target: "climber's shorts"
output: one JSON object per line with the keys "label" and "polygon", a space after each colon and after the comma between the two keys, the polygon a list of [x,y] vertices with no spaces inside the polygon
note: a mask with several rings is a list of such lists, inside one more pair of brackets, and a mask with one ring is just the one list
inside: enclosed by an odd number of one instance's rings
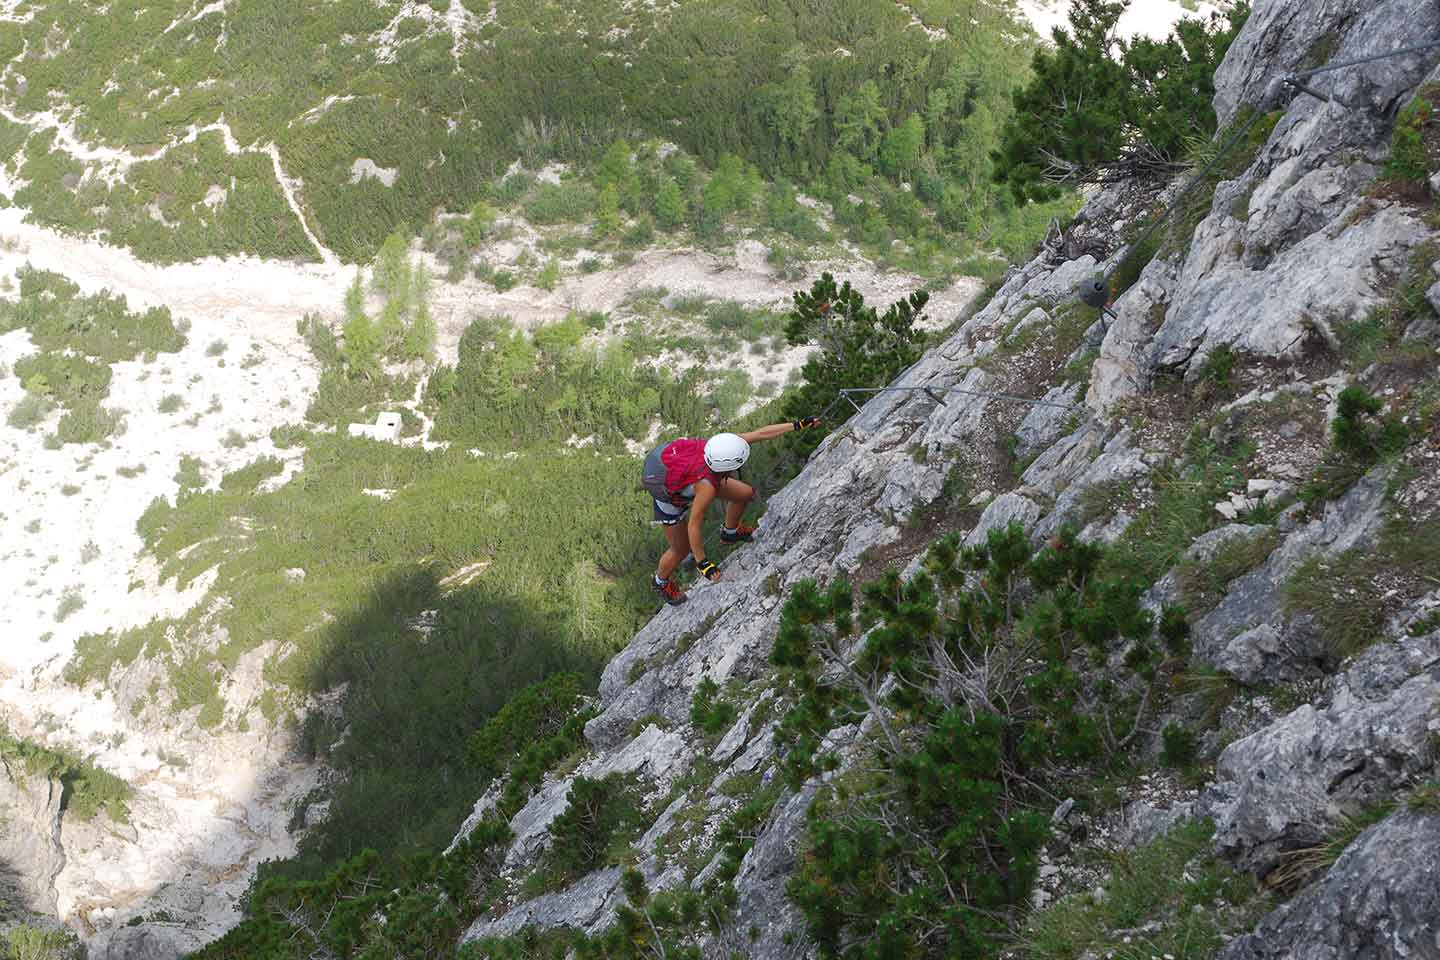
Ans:
{"label": "climber's shorts", "polygon": [[678,524],[684,519],[690,508],[690,503],[681,506],[651,498],[653,505],[653,523],[665,526],[670,526]]}

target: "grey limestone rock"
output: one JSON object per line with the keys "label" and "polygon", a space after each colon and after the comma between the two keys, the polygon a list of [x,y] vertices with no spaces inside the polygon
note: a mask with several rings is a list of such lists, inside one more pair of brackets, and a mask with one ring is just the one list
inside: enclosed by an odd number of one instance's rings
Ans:
{"label": "grey limestone rock", "polygon": [[[1066,426],[1076,416],[1077,410],[1070,410],[1059,406],[1033,405],[1016,431],[1016,456],[1022,458],[1031,457],[1046,449],[1064,435]],[[1049,404],[1075,404],[1081,387],[1068,384],[1050,388],[1041,398]]]}
{"label": "grey limestone rock", "polygon": [[987,305],[966,322],[951,341],[940,348],[939,354],[953,360],[962,348],[978,340],[997,337],[1008,324],[1021,318],[1034,306],[1049,308],[1058,303],[1073,301],[1079,285],[1101,271],[1101,266],[1093,257],[1086,255],[1054,266],[1038,258],[1026,264],[1009,277]]}
{"label": "grey limestone rock", "polygon": [[562,926],[585,930],[601,927],[613,916],[621,872],[618,866],[592,872],[563,890],[543,895],[517,905],[497,919],[483,918],[472,924],[462,937],[461,944],[482,938],[512,935],[526,927],[549,929]]}
{"label": "grey limestone rock", "polygon": [[1218,960],[1435,960],[1440,957],[1440,875],[1440,815],[1401,810],[1360,835],[1341,855],[1326,876],[1280,907],[1262,921],[1254,932],[1235,939],[1220,954]]}
{"label": "grey limestone rock", "polygon": [[1162,315],[1169,307],[1177,280],[1175,266],[1169,262],[1158,258],[1145,266],[1138,281],[1117,299],[1114,307],[1115,315],[1101,343],[1098,359],[1094,363],[1086,401],[1091,408],[1103,413],[1112,409],[1120,400],[1136,394],[1148,385],[1152,372],[1149,353],[1158,313]]}
{"label": "grey limestone rock", "polygon": [[1157,840],[1178,824],[1190,818],[1193,810],[1193,803],[1188,801],[1175,802],[1163,807],[1146,800],[1136,800],[1126,805],[1119,823],[1117,840],[1125,847],[1138,847]]}
{"label": "grey limestone rock", "polygon": [[1185,366],[1188,376],[1197,375],[1203,360],[1215,347],[1225,343],[1241,353],[1270,357],[1296,356],[1313,329],[1333,342],[1335,324],[1361,317],[1381,301],[1392,277],[1403,270],[1411,248],[1428,233],[1424,225],[1402,206],[1386,206],[1373,212],[1354,210],[1355,218],[1343,213],[1322,229],[1306,234],[1260,270],[1243,262],[1241,241],[1242,223],[1214,215],[1197,227],[1194,242],[1174,294],[1174,300],[1141,363],[1148,369]]}
{"label": "grey limestone rock", "polygon": [[[1203,564],[1209,562],[1222,547],[1237,540],[1253,540],[1261,538],[1274,529],[1271,525],[1231,523],[1207,532],[1196,539],[1182,554],[1182,559]],[[1148,592],[1145,600],[1147,607],[1158,611],[1164,604],[1180,602],[1180,587],[1176,570],[1171,569]]]}
{"label": "grey limestone rock", "polygon": [[1284,851],[1321,841],[1327,825],[1432,773],[1437,759],[1435,737],[1440,731],[1440,633],[1408,639],[1372,648],[1327,685],[1327,702],[1303,705],[1269,726],[1228,746],[1218,759],[1215,784],[1202,799],[1202,806],[1217,823],[1216,841],[1222,850],[1262,876],[1275,867]]}
{"label": "grey limestone rock", "polygon": [[[1434,51],[1337,71],[1315,80],[1335,96],[1335,102],[1288,96],[1264,109],[1284,108],[1284,114],[1250,171],[1216,189],[1210,215],[1198,225],[1179,272],[1157,260],[1115,305],[1119,318],[1109,330],[1094,370],[1088,402],[1102,412],[1145,386],[1158,369],[1182,369],[1192,378],[1215,347],[1227,344],[1242,353],[1270,357],[1296,356],[1314,331],[1334,344],[1334,325],[1360,317],[1377,303],[1427,229],[1404,207],[1359,199],[1387,154],[1394,112],[1440,58]],[[1433,38],[1440,29],[1440,10],[1427,0],[1325,0],[1321,2],[1279,1],[1257,7],[1216,74],[1216,107],[1223,125],[1242,103],[1257,103],[1274,79],[1304,66],[1380,53]],[[1157,331],[1153,317],[1164,314]]]}
{"label": "grey limestone rock", "polygon": [[1022,495],[1014,493],[1007,493],[998,497],[987,506],[976,525],[964,540],[967,545],[973,546],[985,543],[988,535],[992,530],[1002,530],[1012,522],[1017,522],[1028,529],[1040,515],[1041,509],[1037,504]]}
{"label": "grey limestone rock", "polygon": [[100,932],[87,940],[88,960],[178,960],[203,946],[209,938],[199,931],[185,928],[178,925],[149,923],[134,927],[118,927]]}
{"label": "grey limestone rock", "polygon": [[[1102,453],[1092,461],[1074,464],[1079,468],[1079,474],[1061,488],[1053,508],[1034,528],[1034,535],[1037,539],[1051,537],[1067,523],[1084,520],[1082,498],[1086,489],[1112,484],[1131,483],[1148,474],[1151,468],[1142,451],[1130,445],[1133,436],[1127,428],[1119,432],[1106,443]],[[1032,474],[1028,471],[1021,481],[1028,485]],[[1038,459],[1032,470],[1041,463]],[[1041,482],[1038,475],[1034,481]]]}
{"label": "grey limestone rock", "polygon": [[748,934],[751,927],[758,930],[759,936],[741,948],[744,956],[765,960],[804,955],[795,945],[785,943],[786,939],[803,929],[803,918],[785,892],[805,830],[807,813],[818,787],[811,784],[777,804],[775,812],[761,835],[742,861],[735,883],[740,895],[737,913],[741,930]]}
{"label": "grey limestone rock", "polygon": [[45,915],[55,915],[57,905],[54,883],[66,860],[60,841],[61,823],[61,785],[49,779],[27,775],[22,762],[9,761],[0,766],[0,823],[5,830],[4,881],[5,899],[14,899],[24,908]]}
{"label": "grey limestone rock", "polygon": [[[1440,32],[1440,12],[1427,0],[1279,0],[1256,4],[1245,27],[1232,44],[1215,75],[1214,107],[1221,126],[1229,123],[1243,103],[1271,110],[1282,103],[1273,97],[1284,92],[1272,86],[1274,80],[1316,66],[1355,59],[1424,42]],[[1404,90],[1417,84],[1437,58],[1435,50],[1422,54],[1385,60],[1315,78],[1313,85],[1359,113],[1383,113]]]}
{"label": "grey limestone rock", "polygon": [[1056,498],[1075,482],[1076,478],[1086,472],[1105,445],[1104,431],[1093,424],[1086,424],[1052,444],[1033,461],[1020,478],[1023,488],[1051,499]]}
{"label": "grey limestone rock", "polygon": [[1323,515],[1291,533],[1262,565],[1231,582],[1221,602],[1192,625],[1196,657],[1246,683],[1275,682],[1315,675],[1330,656],[1313,626],[1305,619],[1290,620],[1285,609],[1285,586],[1293,572],[1313,553],[1335,554],[1370,542],[1380,529],[1388,472],[1382,468],[1369,473],[1338,501],[1327,506]]}

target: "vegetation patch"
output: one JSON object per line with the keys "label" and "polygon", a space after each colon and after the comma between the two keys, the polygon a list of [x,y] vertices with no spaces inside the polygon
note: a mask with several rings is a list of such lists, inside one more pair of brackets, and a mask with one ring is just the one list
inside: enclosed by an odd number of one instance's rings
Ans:
{"label": "vegetation patch", "polygon": [[5,955],[12,960],[81,960],[86,954],[85,948],[71,931],[44,928],[22,923],[8,928],[5,932],[5,941],[9,952]]}
{"label": "vegetation patch", "polygon": [[738,714],[738,708],[732,701],[722,696],[719,686],[713,679],[706,677],[697,686],[692,700],[691,721],[706,737],[716,738],[727,731],[734,723]]}
{"label": "vegetation patch", "polygon": [[[228,154],[220,132],[202,133],[193,143],[171,146],[160,159],[139,161],[130,167],[124,180],[111,184],[98,177],[83,177],[84,168],[52,141],[50,132],[36,134],[27,147],[19,175],[30,182],[15,194],[16,202],[29,208],[31,217],[41,223],[82,234],[102,232],[110,242],[129,247],[143,259],[161,263],[181,262],[205,256],[227,257],[247,253],[276,258],[319,259],[285,198],[269,157],[257,152]],[[69,185],[78,170],[83,174],[80,182]]]}
{"label": "vegetation patch", "polygon": [[1391,151],[1382,172],[1384,183],[1408,199],[1424,203],[1432,200],[1429,177],[1440,169],[1440,118],[1436,115],[1440,104],[1440,85],[1428,85],[1421,88],[1415,97],[1399,111],[1392,134]]}
{"label": "vegetation patch", "polygon": [[28,776],[45,778],[62,785],[60,808],[84,821],[92,821],[102,810],[114,824],[129,823],[129,803],[133,795],[133,788],[128,782],[66,750],[43,747],[31,741],[17,737],[4,726],[0,726],[0,761],[22,764]]}
{"label": "vegetation patch", "polygon": [[1085,956],[1113,957],[1117,960],[1149,960],[1154,957],[1170,957],[1176,960],[1210,960],[1229,939],[1252,928],[1271,905],[1252,879],[1223,863],[1212,851],[1213,824],[1191,820],[1144,847],[1110,855],[1103,894],[1088,892],[1068,896],[1027,918],[1017,955],[1028,960],[1078,960]]}
{"label": "vegetation patch", "polygon": [[1135,577],[1141,583],[1152,584],[1176,563],[1195,538],[1214,527],[1219,519],[1213,505],[1231,493],[1245,489],[1245,468],[1254,452],[1253,445],[1243,442],[1223,450],[1212,441],[1195,438],[1185,459],[1157,470],[1151,477],[1157,492],[1154,502],[1139,513],[1117,542],[1106,563],[1109,571]]}
{"label": "vegetation patch", "polygon": [[1229,583],[1263,563],[1280,543],[1281,535],[1274,528],[1265,527],[1255,536],[1244,534],[1230,537],[1212,552],[1208,559],[1185,559],[1175,566],[1175,574],[1182,601],[1188,610],[1196,614],[1206,611],[1219,602],[1224,596]]}
{"label": "vegetation patch", "polygon": [[654,818],[645,816],[640,799],[640,785],[625,775],[611,774],[599,780],[579,776],[571,782],[566,809],[549,826],[550,844],[539,859],[534,882],[526,886],[531,893],[561,888],[593,870],[632,859],[630,844],[638,835],[644,823]]}
{"label": "vegetation patch", "polygon": [[1383,638],[1385,622],[1405,604],[1434,587],[1434,571],[1440,568],[1440,518],[1414,519],[1396,511],[1387,521],[1374,547],[1353,548],[1333,557],[1317,553],[1309,557],[1294,571],[1286,585],[1286,611],[1292,616],[1307,615],[1313,618],[1323,638],[1331,667]]}
{"label": "vegetation patch", "polygon": [[[1036,42],[1006,8],[945,5],[931,19],[956,26],[926,38],[899,7],[858,0],[823,9],[795,0],[776,6],[752,0],[724,10],[666,10],[595,0],[559,7],[500,0],[494,11],[475,0],[466,3],[484,24],[463,41],[415,16],[391,25],[392,12],[361,0],[302,6],[263,0],[240,9],[194,8],[178,0],[160,0],[118,18],[74,0],[59,0],[33,19],[0,23],[0,48],[16,62],[3,99],[22,118],[56,110],[84,143],[127,149],[136,159],[110,179],[58,147],[53,130],[0,126],[0,156],[17,156],[27,185],[19,198],[41,222],[81,232],[101,231],[151,260],[246,251],[275,257],[315,257],[262,146],[275,143],[285,174],[301,182],[301,206],[321,242],[350,262],[366,262],[399,224],[428,224],[434,210],[469,211],[479,199],[514,202],[513,189],[535,187],[527,209],[543,221],[595,220],[595,236],[607,243],[643,244],[650,230],[687,229],[708,242],[724,237],[728,218],[742,211],[758,228],[808,244],[820,233],[815,215],[795,201],[797,189],[830,202],[843,231],[889,261],[914,265],[955,262],[954,249],[1024,255],[1053,216],[1074,204],[1020,206],[992,180],[994,146]],[[614,144],[648,138],[677,142],[685,154],[655,179],[621,177],[607,161]],[[556,160],[595,171],[592,177],[538,185],[518,183],[493,198],[486,191],[517,158],[535,171]],[[774,183],[747,195],[725,188],[736,165]],[[357,157],[395,174],[356,177]],[[223,121],[241,152],[229,153]]]}
{"label": "vegetation patch", "polygon": [[1062,183],[1102,182],[1125,177],[1173,173],[1198,127],[1203,140],[1215,130],[1213,74],[1249,13],[1249,5],[1241,3],[1224,16],[1182,19],[1165,41],[1143,37],[1116,41],[1115,27],[1126,6],[1119,4],[1085,4],[1071,10],[1068,27],[1054,30],[1054,49],[1039,49],[1034,55],[1031,80],[1015,95],[1016,108],[1003,128],[995,177],[1008,185],[1018,200],[1053,198]]}
{"label": "vegetation patch", "polygon": [[[1356,811],[1342,814],[1318,843],[1283,853],[1278,866],[1265,877],[1266,884],[1285,893],[1293,893],[1329,869],[1352,843],[1366,830],[1387,818],[1398,806],[1392,799],[1368,804]],[[1419,791],[1420,802],[1423,807],[1425,794]]]}
{"label": "vegetation patch", "polygon": [[[1101,577],[1103,548],[1078,542],[1070,528],[1034,556],[1023,527],[1016,523],[990,534],[985,546],[965,549],[954,535],[934,543],[921,573],[905,584],[893,570],[866,587],[857,617],[852,589],[842,580],[823,593],[813,581],[798,584],[784,608],[772,658],[781,669],[791,704],[776,737],[786,748],[784,768],[791,786],[841,764],[826,736],[839,725],[872,718],[876,732],[857,766],[821,791],[810,810],[805,855],[789,888],[823,957],[861,957],[875,941],[899,955],[917,950],[982,954],[998,948],[1035,882],[1049,818],[1025,799],[1048,776],[1120,765],[1159,689],[1159,676],[1182,667],[1189,653],[1184,611],[1166,609],[1157,620],[1139,604],[1143,588],[1130,579]],[[1100,682],[1084,679],[1082,665],[1123,649],[1124,670]],[[989,664],[984,685],[972,686],[965,665]],[[847,658],[857,627],[865,635],[856,661]]]}
{"label": "vegetation patch", "polygon": [[18,360],[13,369],[28,394],[9,414],[8,421],[15,427],[37,426],[56,405],[64,409],[53,437],[55,444],[99,442],[112,434],[121,426],[122,413],[102,406],[109,392],[112,363],[161,352],[175,352],[184,346],[185,338],[165,308],[153,308],[140,314],[129,311],[124,298],[104,293],[81,297],[78,287],[59,274],[23,267],[19,272],[19,300],[0,300],[0,333],[24,328],[40,351]]}

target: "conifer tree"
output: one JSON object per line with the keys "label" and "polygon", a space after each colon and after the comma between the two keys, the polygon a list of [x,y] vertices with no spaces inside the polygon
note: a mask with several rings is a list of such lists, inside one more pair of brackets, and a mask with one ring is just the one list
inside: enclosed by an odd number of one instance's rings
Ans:
{"label": "conifer tree", "polygon": [[657,224],[667,231],[677,229],[683,222],[685,211],[684,201],[679,186],[674,179],[666,177],[663,182],[656,197],[655,218]]}
{"label": "conifer tree", "polygon": [[379,375],[380,339],[374,323],[364,310],[363,270],[357,268],[355,279],[347,290],[344,303],[345,318],[342,330],[343,342],[343,355],[348,374],[352,377],[371,379]]}
{"label": "conifer tree", "polygon": [[618,232],[620,228],[619,193],[615,185],[608,185],[601,190],[598,198],[595,224],[594,229],[595,235],[600,238],[608,238]]}
{"label": "conifer tree", "polygon": [[436,325],[430,309],[429,298],[431,287],[431,278],[423,264],[416,264],[413,271],[412,283],[413,315],[405,333],[404,352],[407,358],[429,360],[433,358],[436,335]]}

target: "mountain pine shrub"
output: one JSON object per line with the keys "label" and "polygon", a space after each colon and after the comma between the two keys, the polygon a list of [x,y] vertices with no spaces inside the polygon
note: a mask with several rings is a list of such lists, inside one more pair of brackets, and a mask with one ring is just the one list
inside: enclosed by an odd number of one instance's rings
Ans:
{"label": "mountain pine shrub", "polygon": [[620,847],[638,835],[643,819],[638,787],[629,776],[615,773],[597,780],[578,775],[571,783],[566,810],[549,825],[550,845],[541,857],[538,872],[545,889],[554,889],[579,879],[592,870],[617,862],[624,854]]}
{"label": "mountain pine shrub", "polygon": [[1030,83],[1014,94],[1014,111],[1004,126],[994,158],[996,181],[1008,184],[1017,202],[1050,200],[1059,195],[1062,183],[1102,182],[1128,175],[1173,171],[1196,132],[1207,140],[1215,131],[1213,74],[1250,10],[1248,4],[1236,4],[1225,17],[1181,20],[1167,39],[1117,40],[1115,30],[1129,0],[1080,0],[1069,12],[1069,29],[1055,28],[1052,47],[1036,50]]}
{"label": "mountain pine shrub", "polygon": [[1373,463],[1382,456],[1396,452],[1404,446],[1408,439],[1409,432],[1405,425],[1394,417],[1380,418],[1384,402],[1359,385],[1352,385],[1342,390],[1337,399],[1336,417],[1332,424],[1332,438],[1337,449],[1349,458],[1366,463]]}
{"label": "mountain pine shrub", "polygon": [[[1121,762],[1167,672],[1188,658],[1188,627],[1182,610],[1167,607],[1158,619],[1141,605],[1142,587],[1131,578],[1101,576],[1104,548],[1079,542],[1068,529],[1035,554],[1023,526],[993,530],[984,545],[966,548],[954,535],[932,544],[921,571],[906,583],[893,570],[864,588],[858,612],[852,587],[840,580],[823,590],[812,581],[799,584],[785,606],[772,656],[792,705],[776,736],[787,750],[783,769],[792,787],[821,772],[839,770],[842,759],[825,747],[831,731],[846,724],[873,723],[872,744],[820,793],[811,809],[806,850],[789,893],[806,914],[808,930],[825,957],[994,955],[1035,881],[1040,848],[1048,834],[1044,783]],[[1096,675],[1086,667],[1118,655],[1124,666]]]}
{"label": "mountain pine shrub", "polygon": [[[920,358],[928,338],[919,327],[929,296],[923,289],[891,304],[883,314],[879,314],[847,280],[837,287],[834,276],[826,272],[806,291],[795,291],[785,330],[786,340],[793,346],[816,344],[821,347],[808,358],[803,368],[804,384],[788,395],[782,408],[787,419],[819,414],[836,399],[841,388],[886,385]],[[807,436],[812,449],[820,439]]]}

